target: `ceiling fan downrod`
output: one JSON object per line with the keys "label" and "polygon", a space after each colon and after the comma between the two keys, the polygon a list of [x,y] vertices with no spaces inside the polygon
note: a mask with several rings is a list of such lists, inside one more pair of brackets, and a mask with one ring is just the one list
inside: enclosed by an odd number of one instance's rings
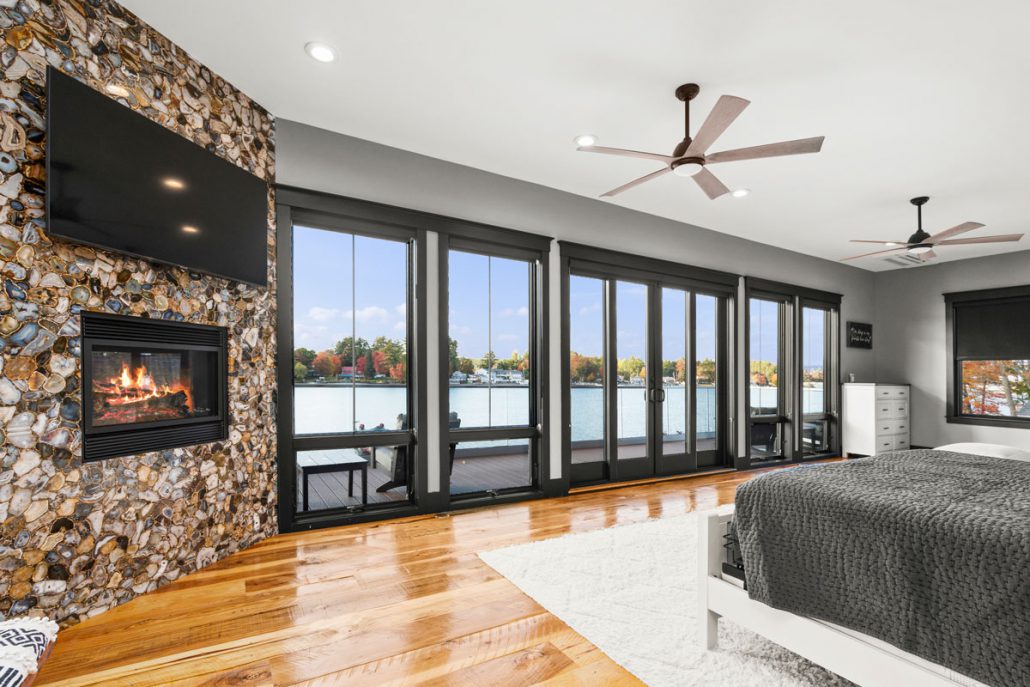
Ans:
{"label": "ceiling fan downrod", "polygon": [[678,99],[684,102],[685,113],[684,122],[684,130],[685,134],[684,138],[676,147],[673,152],[673,157],[682,157],[692,141],[690,134],[690,101],[699,94],[700,87],[696,83],[688,83],[680,86],[676,89],[675,94]]}

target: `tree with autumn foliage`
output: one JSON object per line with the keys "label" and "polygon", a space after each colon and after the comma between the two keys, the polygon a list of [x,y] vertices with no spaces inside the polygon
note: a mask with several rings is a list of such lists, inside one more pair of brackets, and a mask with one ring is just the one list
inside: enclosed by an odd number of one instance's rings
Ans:
{"label": "tree with autumn foliage", "polygon": [[316,354],[312,364],[313,369],[321,376],[325,378],[332,378],[337,376],[340,370],[340,362],[338,357],[329,351],[323,351]]}
{"label": "tree with autumn foliage", "polygon": [[570,354],[570,378],[573,383],[580,383],[595,384],[600,383],[603,379],[603,367],[601,357],[584,356],[572,351]]}

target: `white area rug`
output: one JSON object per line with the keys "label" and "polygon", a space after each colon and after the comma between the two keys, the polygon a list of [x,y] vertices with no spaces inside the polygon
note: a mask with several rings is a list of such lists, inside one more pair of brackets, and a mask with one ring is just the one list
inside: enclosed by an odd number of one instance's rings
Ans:
{"label": "white area rug", "polygon": [[720,648],[706,652],[698,647],[696,584],[697,580],[697,523],[695,513],[577,534],[480,553],[480,558],[602,650],[608,656],[652,687],[681,687],[707,685],[723,687],[847,686],[853,684],[762,638],[727,621],[720,620]]}

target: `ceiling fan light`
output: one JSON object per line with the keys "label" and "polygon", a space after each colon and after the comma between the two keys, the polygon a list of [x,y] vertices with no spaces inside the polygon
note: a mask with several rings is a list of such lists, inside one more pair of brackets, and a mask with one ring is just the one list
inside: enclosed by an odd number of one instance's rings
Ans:
{"label": "ceiling fan light", "polygon": [[573,139],[577,147],[590,147],[596,145],[597,141],[597,137],[591,134],[582,134]]}
{"label": "ceiling fan light", "polygon": [[933,247],[930,245],[923,244],[913,246],[908,249],[908,253],[915,255],[921,255],[929,252],[933,250]]}
{"label": "ceiling fan light", "polygon": [[691,177],[697,174],[703,169],[703,165],[699,162],[687,161],[676,165],[672,170],[675,175],[682,177]]}

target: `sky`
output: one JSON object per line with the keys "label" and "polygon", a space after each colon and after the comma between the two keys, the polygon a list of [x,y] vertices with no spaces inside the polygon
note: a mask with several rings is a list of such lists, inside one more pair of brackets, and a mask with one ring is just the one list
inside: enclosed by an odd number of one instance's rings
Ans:
{"label": "sky", "polygon": [[336,342],[353,333],[371,342],[379,336],[402,340],[406,339],[407,248],[406,243],[296,226],[294,232],[294,345],[319,351],[332,348]]}
{"label": "sky", "polygon": [[[406,335],[407,250],[406,243],[299,226],[294,227],[294,346],[320,351],[334,347],[336,343],[356,330],[356,336],[371,342],[379,335],[404,341]],[[527,352],[529,339],[529,266],[527,262],[454,251],[449,255],[450,323],[451,336],[459,341],[459,356],[481,359],[490,349],[499,357],[508,358],[514,351]]]}
{"label": "sky", "polygon": [[[570,279],[570,341],[572,350],[582,355],[600,357],[603,351],[604,322],[603,311],[603,281],[595,278],[572,275]],[[616,346],[618,359],[633,357],[645,359],[647,323],[647,291],[645,285],[631,282],[616,281]],[[662,288],[662,357],[666,360],[676,360],[685,356],[687,315],[685,290]],[[716,312],[717,298],[698,294],[696,320],[697,326],[696,339],[697,359],[715,359]]]}
{"label": "sky", "polygon": [[[353,332],[370,342],[379,336],[403,340],[406,335],[407,245],[401,242],[298,226],[294,229],[294,308],[295,346],[324,351]],[[503,358],[528,349],[530,273],[528,262],[453,251],[449,252],[450,336],[458,341],[459,356],[481,358],[488,350]],[[570,280],[571,348],[582,355],[601,356],[603,343],[603,281],[575,275]],[[647,322],[645,285],[616,281],[617,358],[645,357]],[[663,358],[670,361],[683,356],[685,348],[685,291],[663,287]],[[751,349],[755,360],[776,360],[778,306],[771,301],[751,301]],[[697,294],[697,359],[715,358],[716,298]],[[822,363],[823,312],[806,309],[804,320],[804,365],[808,368]]]}

